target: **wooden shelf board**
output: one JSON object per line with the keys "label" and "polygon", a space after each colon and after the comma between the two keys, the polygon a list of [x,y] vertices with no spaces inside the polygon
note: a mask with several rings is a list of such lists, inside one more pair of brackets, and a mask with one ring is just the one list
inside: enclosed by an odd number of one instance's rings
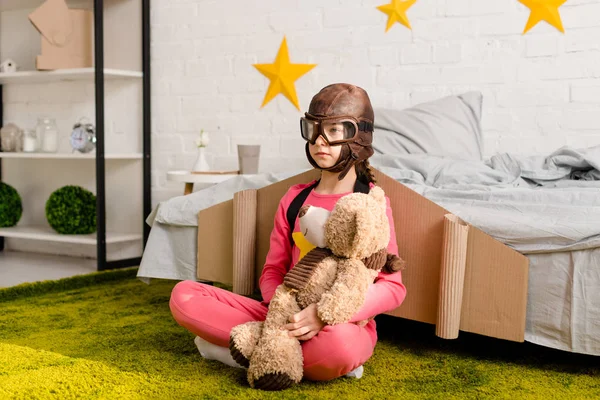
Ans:
{"label": "wooden shelf board", "polygon": [[[16,226],[8,228],[0,228],[0,236],[7,237],[49,241],[81,244],[96,245],[96,234],[78,235],[67,235],[56,233],[52,228],[45,226]],[[123,233],[107,232],[106,237],[106,243],[111,244],[138,240],[142,240],[142,234],[130,233]]]}
{"label": "wooden shelf board", "polygon": [[[17,152],[0,152],[0,158],[27,159],[92,159],[92,160],[96,158],[96,153],[94,152],[84,154],[80,153],[45,153],[37,152],[33,153]],[[114,153],[112,154],[105,154],[105,159],[119,160],[136,159],[143,159],[143,153]]]}
{"label": "wooden shelf board", "polygon": [[[93,81],[94,77],[94,68],[75,68],[73,69],[64,69],[49,71],[19,71],[12,73],[0,73],[0,84],[24,84],[43,83],[61,81],[73,81],[88,80]],[[143,78],[143,73],[139,71],[135,71],[112,69],[104,68],[105,80]]]}

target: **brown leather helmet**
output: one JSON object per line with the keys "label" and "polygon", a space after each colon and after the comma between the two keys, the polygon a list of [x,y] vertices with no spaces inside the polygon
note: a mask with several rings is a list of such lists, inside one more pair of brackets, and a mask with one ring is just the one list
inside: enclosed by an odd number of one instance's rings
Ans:
{"label": "brown leather helmet", "polygon": [[[301,119],[301,134],[307,141],[305,148],[307,157],[312,166],[318,169],[333,172],[341,172],[338,177],[339,180],[343,179],[347,173],[356,163],[369,158],[374,152],[371,145],[373,132],[374,112],[367,92],[363,89],[354,85],[343,83],[337,83],[326,86],[312,98],[308,112]],[[314,143],[319,135],[332,145],[342,144],[342,150],[339,158],[334,166],[327,168],[320,168],[309,153],[309,142]],[[320,122],[330,120],[344,121],[349,127],[350,134],[340,140],[331,142],[326,137],[319,126]]]}

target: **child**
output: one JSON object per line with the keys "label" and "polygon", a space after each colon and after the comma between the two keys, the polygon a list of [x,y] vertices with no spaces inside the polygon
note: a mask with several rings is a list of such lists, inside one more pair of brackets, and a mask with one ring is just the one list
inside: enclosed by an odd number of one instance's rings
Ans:
{"label": "child", "polygon": [[[303,189],[316,184],[303,203],[331,210],[339,198],[354,191],[359,187],[373,187],[374,181],[367,159],[374,153],[371,147],[374,115],[368,95],[362,88],[341,83],[327,86],[313,97],[307,113],[301,119],[301,135],[307,142],[305,148],[308,161],[322,172],[317,182],[292,186],[283,197],[278,206],[270,239],[270,247],[259,282],[263,301],[261,302],[208,285],[191,281],[180,282],[173,289],[170,302],[172,314],[178,323],[196,335],[195,342],[202,356],[211,359],[216,359],[232,366],[239,366],[230,355],[228,347],[230,330],[236,325],[251,321],[265,321],[269,303],[278,285],[282,284],[285,274],[298,262],[300,249],[290,241],[291,233],[285,214],[291,202]],[[363,327],[354,323],[397,308],[404,300],[406,292],[399,272],[380,272],[375,282],[369,289],[365,303],[349,323],[330,326],[319,320],[315,303],[292,316],[286,327],[289,335],[297,337],[301,341],[304,361],[304,378],[311,380],[329,380],[345,375],[361,378],[362,366],[371,356],[377,341],[376,324],[372,319]],[[387,251],[398,255],[392,212],[387,198],[391,237]],[[291,231],[296,232],[299,228],[297,219]]]}

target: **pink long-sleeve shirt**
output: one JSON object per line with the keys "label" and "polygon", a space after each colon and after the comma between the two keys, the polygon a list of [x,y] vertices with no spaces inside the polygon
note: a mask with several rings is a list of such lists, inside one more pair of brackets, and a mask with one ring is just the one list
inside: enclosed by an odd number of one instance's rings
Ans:
{"label": "pink long-sleeve shirt", "polygon": [[[274,220],[274,226],[270,238],[270,246],[259,282],[260,289],[265,303],[269,303],[277,287],[282,283],[287,272],[297,263],[301,250],[296,246],[291,244],[290,239],[291,235],[286,216],[287,209],[294,198],[306,187],[314,183],[314,181],[306,184],[300,184],[292,186],[281,199]],[[389,274],[384,272],[380,272],[373,285],[370,285],[363,307],[354,315],[350,322],[360,321],[397,308],[404,300],[406,293],[406,289],[402,281],[400,272]],[[312,190],[303,204],[324,208],[331,211],[339,198],[350,193],[334,194],[318,194]],[[390,224],[390,241],[387,248],[388,252],[398,255],[397,245],[393,218],[389,199],[386,195],[387,209],[387,214]],[[298,218],[295,219],[294,233],[299,230]]]}

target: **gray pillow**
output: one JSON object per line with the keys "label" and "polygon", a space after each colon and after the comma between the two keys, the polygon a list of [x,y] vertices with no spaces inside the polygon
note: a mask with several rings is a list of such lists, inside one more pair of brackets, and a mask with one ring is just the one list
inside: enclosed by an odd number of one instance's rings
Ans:
{"label": "gray pillow", "polygon": [[481,160],[483,148],[481,126],[482,93],[476,91],[472,91],[459,95],[449,96],[401,110],[394,110],[382,108],[375,108],[375,117],[373,141],[373,147],[376,153],[383,154],[413,154],[424,153],[432,155],[472,160]]}

